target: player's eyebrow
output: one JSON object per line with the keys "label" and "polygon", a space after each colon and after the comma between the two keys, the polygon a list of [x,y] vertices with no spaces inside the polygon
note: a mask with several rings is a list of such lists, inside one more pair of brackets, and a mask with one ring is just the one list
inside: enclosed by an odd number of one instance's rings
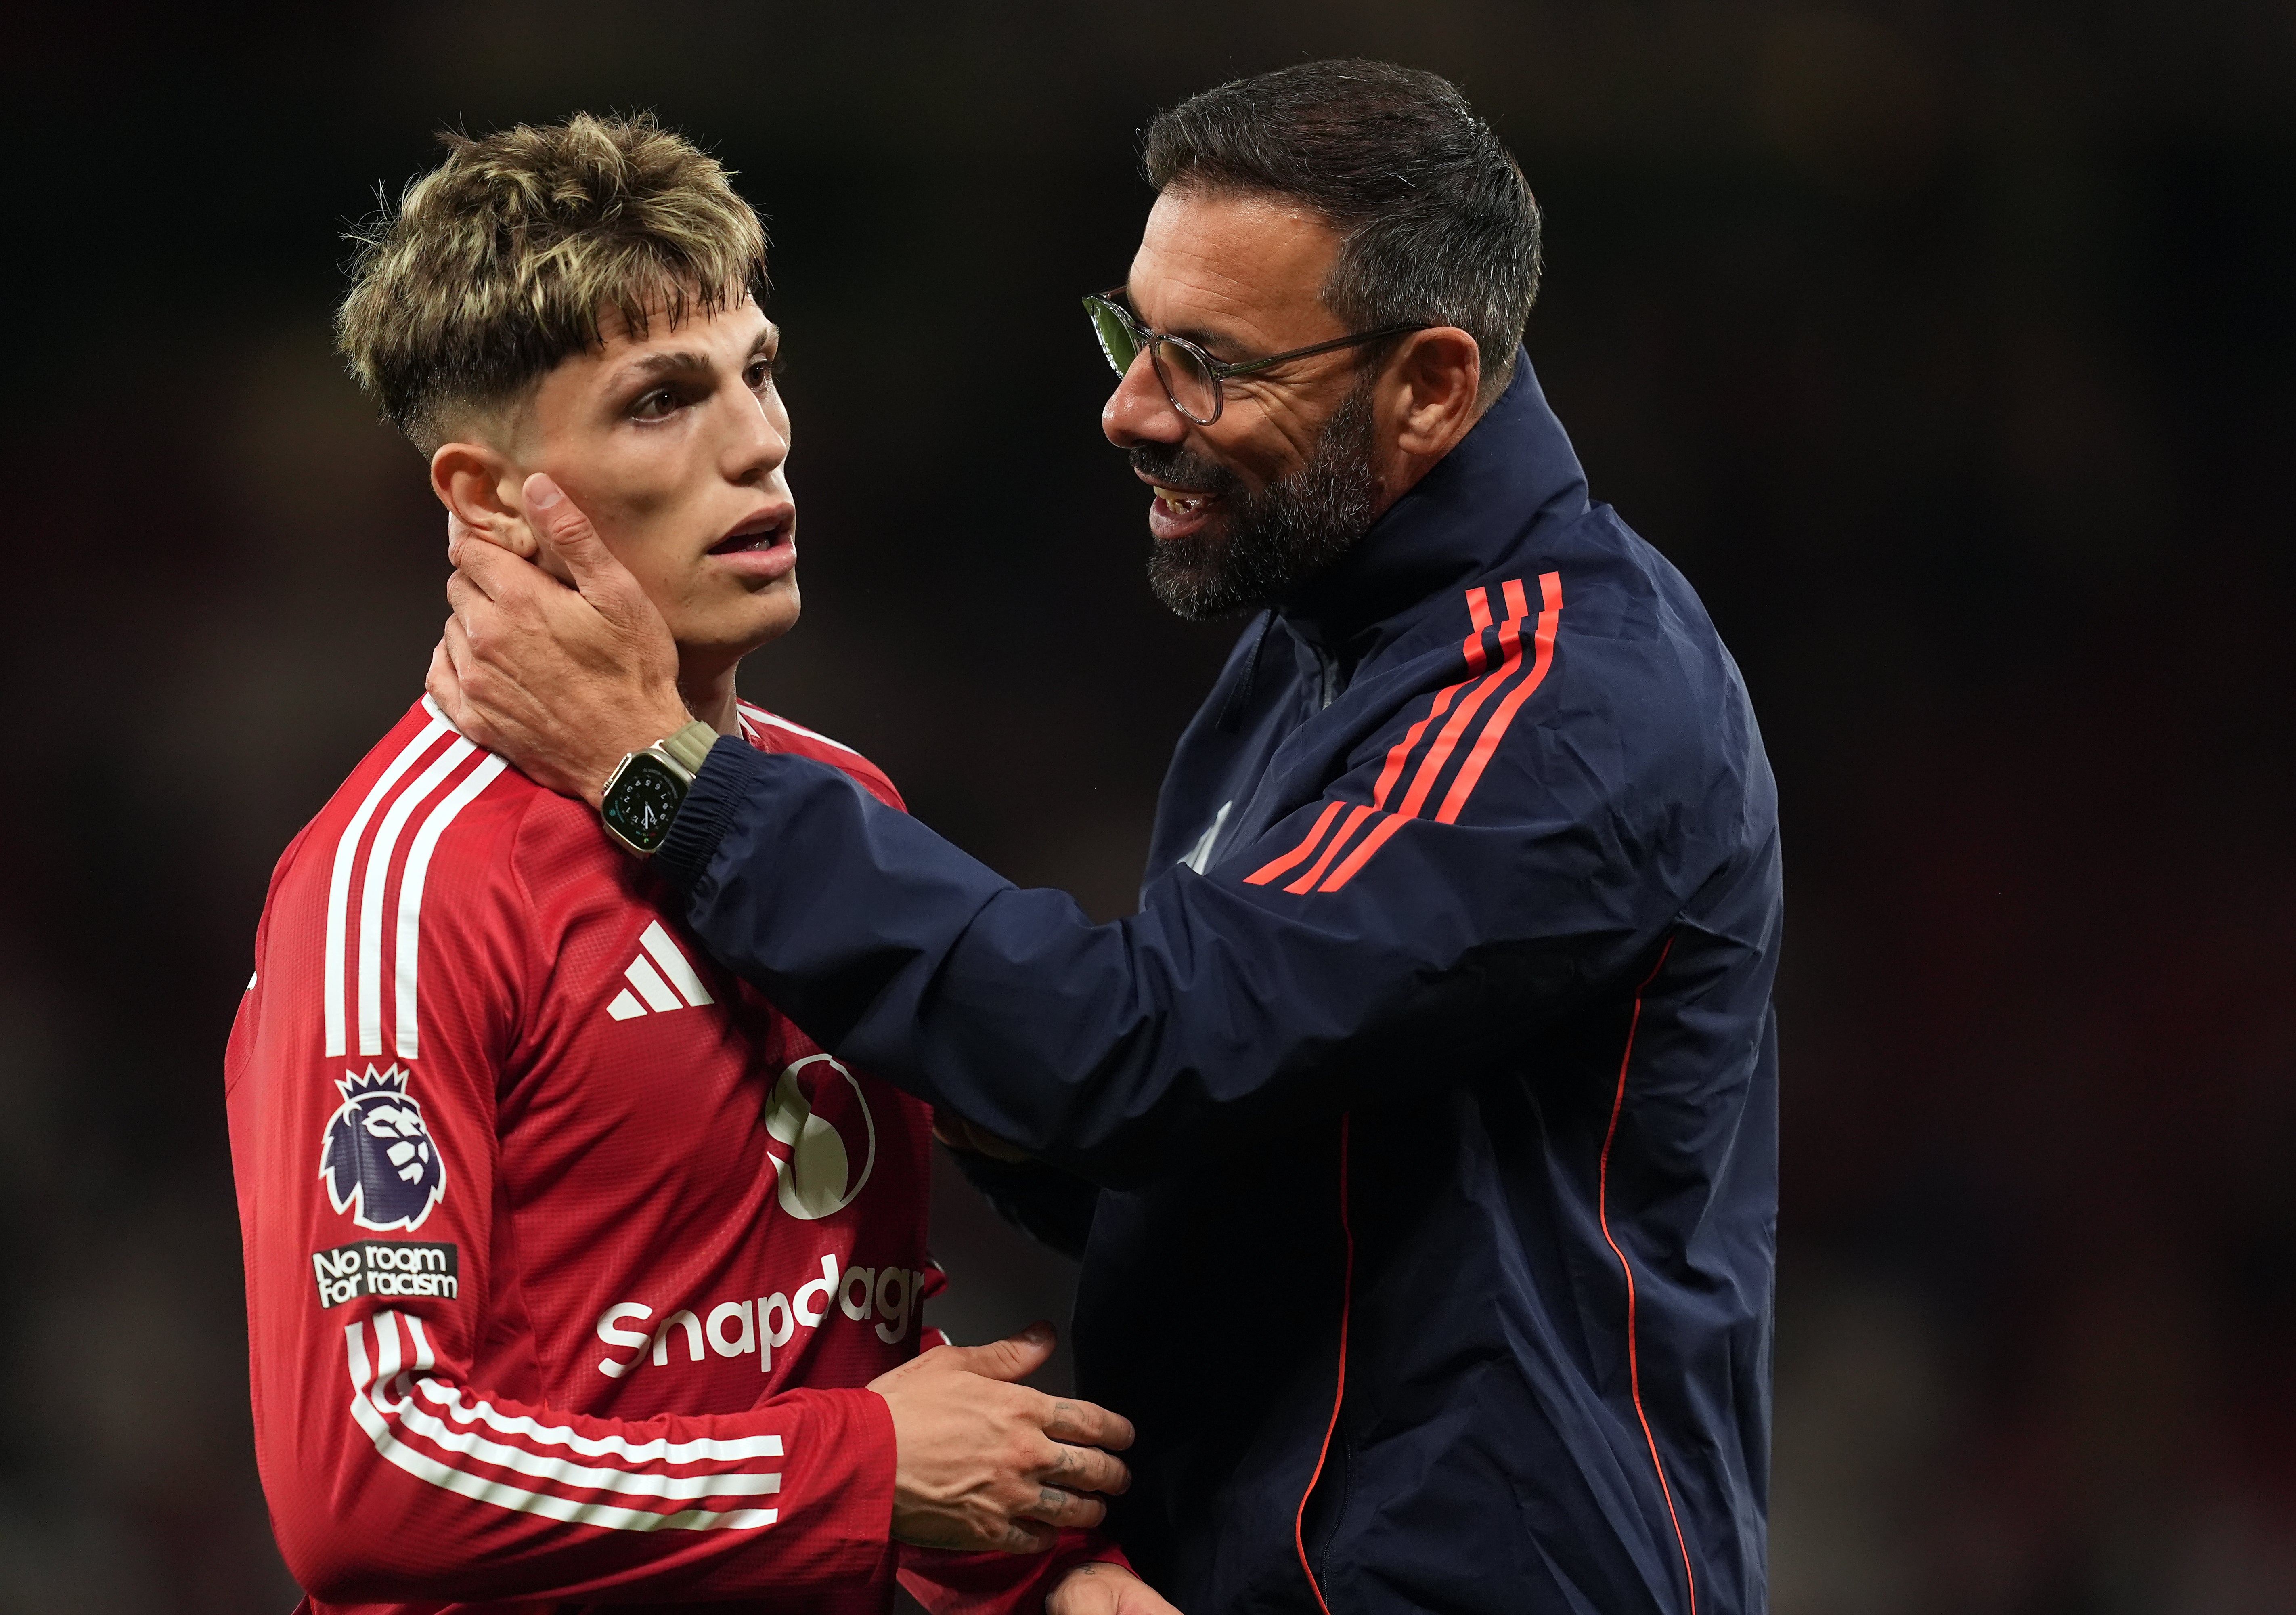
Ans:
{"label": "player's eyebrow", "polygon": [[[709,355],[695,350],[670,350],[652,353],[630,360],[619,380],[622,384],[679,374],[706,373],[713,367]],[[744,362],[776,343],[780,334],[778,327],[769,323],[758,335],[744,357]]]}
{"label": "player's eyebrow", "polygon": [[624,381],[655,379],[677,373],[707,373],[711,367],[709,357],[705,354],[690,350],[672,350],[650,354],[630,360],[620,379]]}

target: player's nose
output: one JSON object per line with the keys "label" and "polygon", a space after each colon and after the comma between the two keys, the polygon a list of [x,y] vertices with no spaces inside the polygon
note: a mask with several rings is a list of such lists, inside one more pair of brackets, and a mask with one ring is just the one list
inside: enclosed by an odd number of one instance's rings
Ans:
{"label": "player's nose", "polygon": [[734,418],[732,435],[726,447],[728,480],[746,487],[762,482],[786,460],[789,445],[787,435],[776,426],[762,400],[745,392],[746,403],[729,412]]}

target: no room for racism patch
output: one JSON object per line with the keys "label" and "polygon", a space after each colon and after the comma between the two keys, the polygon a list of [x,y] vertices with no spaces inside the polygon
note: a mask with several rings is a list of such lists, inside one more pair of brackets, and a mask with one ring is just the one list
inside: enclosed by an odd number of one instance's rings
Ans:
{"label": "no room for racism patch", "polygon": [[456,1244],[368,1239],[313,1253],[320,1303],[324,1310],[360,1297],[455,1299],[458,1292],[458,1256]]}

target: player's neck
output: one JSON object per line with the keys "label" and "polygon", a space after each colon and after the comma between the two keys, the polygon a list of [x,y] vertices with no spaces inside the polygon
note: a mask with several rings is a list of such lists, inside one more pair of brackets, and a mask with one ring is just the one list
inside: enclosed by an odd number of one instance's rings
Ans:
{"label": "player's neck", "polygon": [[734,665],[702,670],[682,660],[677,688],[685,705],[697,719],[709,724],[722,734],[737,734],[740,729]]}

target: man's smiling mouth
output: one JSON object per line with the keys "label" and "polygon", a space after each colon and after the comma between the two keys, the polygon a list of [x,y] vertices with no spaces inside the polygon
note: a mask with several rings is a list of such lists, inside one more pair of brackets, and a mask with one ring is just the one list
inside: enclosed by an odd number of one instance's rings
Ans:
{"label": "man's smiling mouth", "polygon": [[[1131,457],[1134,475],[1149,488],[1148,525],[1151,537],[1160,542],[1189,537],[1219,521],[1227,507],[1227,496],[1239,490],[1235,477],[1218,466],[1185,454],[1168,453],[1149,455],[1136,448]],[[1194,479],[1194,486],[1165,478],[1176,472]]]}

